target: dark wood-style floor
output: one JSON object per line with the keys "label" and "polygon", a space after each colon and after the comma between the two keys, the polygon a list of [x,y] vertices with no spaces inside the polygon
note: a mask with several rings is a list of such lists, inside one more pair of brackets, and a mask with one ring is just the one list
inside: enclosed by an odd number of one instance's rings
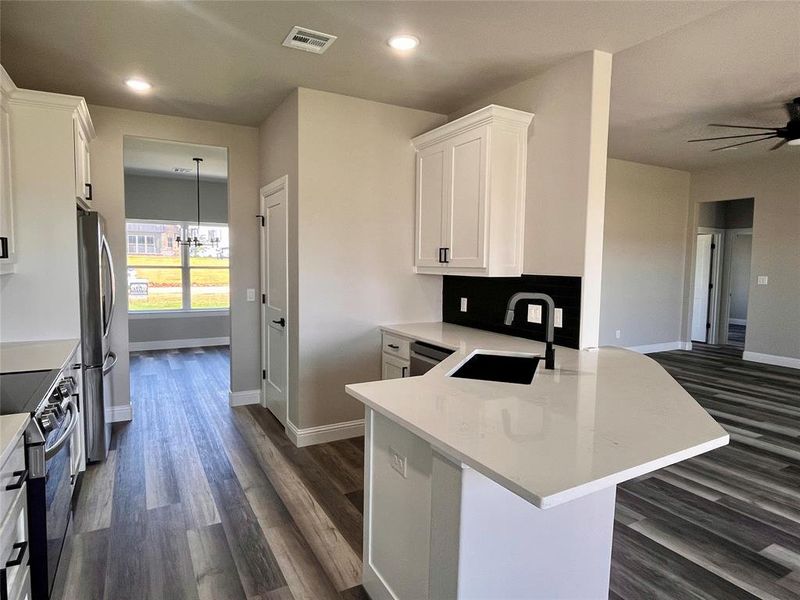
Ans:
{"label": "dark wood-style floor", "polygon": [[[63,599],[269,599],[364,598],[360,585],[363,439],[351,440],[298,449],[289,442],[276,420],[261,407],[228,408],[228,352],[224,348],[132,353],[134,421],[118,429],[109,461],[88,470],[76,515],[76,542],[64,568],[68,586]],[[743,362],[737,348],[697,345],[695,350],[652,354],[731,434],[731,445],[619,487],[610,594],[615,599],[667,598],[800,598],[800,376],[797,371]]]}

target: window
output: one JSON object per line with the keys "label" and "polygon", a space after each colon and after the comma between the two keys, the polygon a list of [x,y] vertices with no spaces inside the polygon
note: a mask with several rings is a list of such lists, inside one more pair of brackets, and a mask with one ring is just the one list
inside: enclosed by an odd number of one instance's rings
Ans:
{"label": "window", "polygon": [[[128,306],[130,312],[151,311],[225,310],[229,308],[229,231],[226,224],[203,224],[199,227],[195,224],[176,222],[129,220],[127,224]],[[179,236],[184,239],[197,237],[203,245],[198,247],[176,246],[174,239]],[[215,246],[211,240],[219,240]]]}

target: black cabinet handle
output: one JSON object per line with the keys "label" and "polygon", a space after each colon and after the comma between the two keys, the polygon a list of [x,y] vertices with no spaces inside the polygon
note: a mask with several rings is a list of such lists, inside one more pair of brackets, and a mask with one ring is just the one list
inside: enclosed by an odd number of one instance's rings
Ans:
{"label": "black cabinet handle", "polygon": [[401,377],[404,378],[407,376],[406,373],[408,369],[408,367],[404,366],[401,371]]}
{"label": "black cabinet handle", "polygon": [[449,259],[448,255],[449,251],[449,248],[445,247],[444,249],[443,247],[444,253],[444,263],[449,263]]}
{"label": "black cabinet handle", "polygon": [[18,566],[22,563],[27,549],[28,543],[27,541],[24,541],[13,544],[12,548],[19,550],[17,557],[13,559],[9,559],[6,563],[6,568]]}
{"label": "black cabinet handle", "polygon": [[85,198],[88,201],[92,201],[92,184],[90,183],[86,183],[85,186],[87,194]]}
{"label": "black cabinet handle", "polygon": [[444,251],[445,249],[440,247],[439,250],[439,254],[438,261],[439,263],[443,263],[445,262],[444,257]]}
{"label": "black cabinet handle", "polygon": [[388,344],[388,347],[396,350],[399,349],[399,345],[393,344]]}
{"label": "black cabinet handle", "polygon": [[0,259],[9,258],[8,237],[0,237]]}
{"label": "black cabinet handle", "polygon": [[272,323],[278,324],[282,327],[285,327],[286,322],[284,318],[280,318],[279,320],[272,320]]}
{"label": "black cabinet handle", "polygon": [[5,489],[8,491],[13,490],[20,489],[27,479],[28,474],[28,470],[26,469],[20,471],[14,471],[12,476],[18,477],[17,481],[11,484],[8,484]]}

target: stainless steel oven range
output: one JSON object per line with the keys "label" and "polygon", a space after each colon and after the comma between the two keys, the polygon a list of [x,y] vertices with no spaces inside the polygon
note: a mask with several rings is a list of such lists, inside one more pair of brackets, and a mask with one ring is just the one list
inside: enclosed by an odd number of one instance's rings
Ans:
{"label": "stainless steel oven range", "polygon": [[79,405],[80,401],[80,363],[62,369],[0,374],[0,414],[30,412],[32,419],[25,433],[28,506],[29,556],[32,600],[47,600],[52,592],[61,555],[71,531],[70,523],[79,484],[80,466],[82,459]]}

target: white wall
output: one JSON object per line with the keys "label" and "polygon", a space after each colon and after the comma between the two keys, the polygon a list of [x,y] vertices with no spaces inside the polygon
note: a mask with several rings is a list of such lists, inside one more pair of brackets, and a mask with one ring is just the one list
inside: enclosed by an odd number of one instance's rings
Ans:
{"label": "white wall", "polygon": [[[687,253],[686,276],[688,281],[693,281],[694,236],[698,215],[698,203],[741,198],[754,198],[752,252],[748,317],[745,351],[800,360],[800,246],[800,153],[785,147],[779,151],[766,153],[761,159],[691,173],[691,199],[692,213],[687,235],[693,252]],[[688,339],[689,316],[692,308],[692,297],[688,292],[685,296],[684,327],[684,339]],[[768,286],[758,286],[755,279],[760,275],[768,275]]]}
{"label": "white wall", "polygon": [[410,139],[445,122],[445,116],[308,89],[299,89],[299,166],[298,277],[300,322],[299,428],[363,418],[363,406],[345,394],[344,384],[380,379],[380,341],[377,328],[380,323],[441,320],[441,277],[413,274],[415,152]]}
{"label": "white wall", "polygon": [[580,346],[585,347],[597,346],[599,336],[606,167],[612,55],[599,51],[587,52],[554,67],[536,77],[473,102],[449,116],[453,119],[491,103],[536,113],[529,131],[525,234],[524,273],[533,274],[581,276],[583,285]]}
{"label": "white wall", "polygon": [[[686,247],[686,231],[689,206],[689,173],[665,168],[613,159],[609,159],[607,172],[600,331],[600,345],[642,346],[681,341],[684,289],[684,271]],[[615,331],[620,329],[621,337],[617,340]]]}
{"label": "white wall", "polygon": [[288,384],[288,418],[292,423],[299,424],[299,349],[298,288],[297,281],[298,261],[298,92],[296,89],[271,113],[259,129],[260,171],[260,185],[264,186],[288,174],[287,214],[288,244],[287,262],[288,306],[287,322],[289,345]]}
{"label": "white wall", "polygon": [[261,185],[289,174],[289,299],[290,316],[289,421],[299,429],[363,418],[363,406],[346,396],[343,389],[346,383],[380,379],[380,341],[377,327],[382,323],[441,319],[441,277],[413,274],[415,156],[411,138],[444,122],[445,116],[301,88],[285,100],[261,126]]}
{"label": "white wall", "polygon": [[[125,210],[127,218],[136,219],[152,219],[197,221],[196,183],[194,179],[143,175],[126,173],[124,178],[125,186]],[[201,196],[201,217],[203,222],[216,223],[226,223],[228,218],[228,197],[227,182],[218,180],[200,180]]]}
{"label": "white wall", "polygon": [[[258,328],[259,318],[258,303],[246,301],[246,288],[258,288],[258,230],[255,216],[258,211],[258,131],[254,128],[96,106],[89,106],[97,136],[90,146],[92,174],[96,209],[106,218],[108,237],[116,260],[117,291],[120,298],[126,298],[125,229],[124,172],[123,165],[123,139],[126,135],[225,147],[229,149],[229,223],[231,234],[231,389],[237,391],[258,389],[260,384],[260,358]],[[123,304],[116,312],[110,340],[119,357],[114,373],[115,405],[129,404],[129,363],[126,351],[129,343],[128,316]]]}
{"label": "white wall", "polygon": [[752,235],[740,234],[733,237],[733,246],[731,250],[730,279],[730,289],[731,299],[729,315],[731,319],[746,320],[747,315],[751,263],[752,241]]}

